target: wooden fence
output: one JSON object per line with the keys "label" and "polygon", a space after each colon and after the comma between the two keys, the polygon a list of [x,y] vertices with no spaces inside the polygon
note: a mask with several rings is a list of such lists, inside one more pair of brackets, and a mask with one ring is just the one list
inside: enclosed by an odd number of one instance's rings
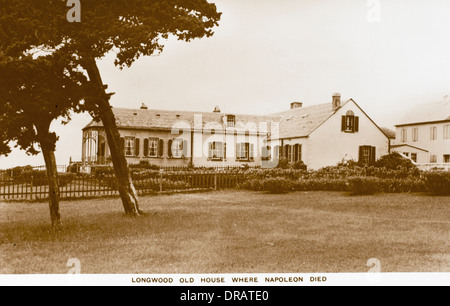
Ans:
{"label": "wooden fence", "polygon": [[[140,178],[133,180],[137,193],[141,195],[156,193],[204,190],[215,190],[235,187],[239,179],[238,175],[230,173],[223,173],[210,171],[191,173],[187,172],[183,174],[160,171],[152,177]],[[110,176],[99,178],[84,175],[86,176],[79,176],[69,179],[60,180],[60,193],[61,199],[83,198],[113,196],[119,195],[114,177]],[[32,178],[19,180],[11,179],[5,179],[0,181],[0,200],[43,200],[48,199],[49,188],[47,178],[38,178]]]}

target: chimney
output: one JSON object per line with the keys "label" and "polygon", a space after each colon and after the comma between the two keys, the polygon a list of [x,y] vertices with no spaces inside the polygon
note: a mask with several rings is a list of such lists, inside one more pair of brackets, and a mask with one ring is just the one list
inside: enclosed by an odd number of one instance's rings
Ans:
{"label": "chimney", "polygon": [[303,103],[301,102],[293,102],[290,104],[290,108],[291,110],[294,109],[301,108]]}
{"label": "chimney", "polygon": [[216,106],[213,112],[216,113],[220,113],[221,111],[219,107],[220,106]]}
{"label": "chimney", "polygon": [[142,103],[142,106],[139,108],[142,110],[147,110],[148,108],[146,104]]}
{"label": "chimney", "polygon": [[332,110],[335,111],[339,108],[341,107],[341,97],[340,93],[335,93],[334,95],[333,93],[332,104]]}

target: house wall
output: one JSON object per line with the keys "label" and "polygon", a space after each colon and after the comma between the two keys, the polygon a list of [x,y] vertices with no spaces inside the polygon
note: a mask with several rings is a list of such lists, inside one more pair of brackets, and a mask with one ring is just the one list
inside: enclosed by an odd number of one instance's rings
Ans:
{"label": "house wall", "polygon": [[429,163],[429,158],[430,160],[429,154],[428,152],[418,149],[410,147],[405,145],[405,146],[398,147],[392,148],[392,151],[395,152],[402,154],[406,157],[410,159],[411,159],[412,154],[417,154],[417,163]]}
{"label": "house wall", "polygon": [[[183,130],[181,134],[172,134],[171,131],[161,131],[139,130],[127,130],[121,129],[119,130],[121,137],[134,137],[140,139],[140,152],[138,157],[126,157],[129,164],[136,164],[142,161],[147,161],[151,164],[161,166],[187,166],[190,161],[190,155],[183,158],[169,158],[168,153],[168,144],[169,140],[180,137],[180,138],[188,141],[189,148],[186,150],[190,153],[190,133],[184,133]],[[162,158],[156,157],[144,157],[144,139],[152,137],[158,138],[164,140],[164,154]],[[107,150],[108,157],[110,155],[109,150]]]}
{"label": "house wall", "polygon": [[[305,143],[304,160],[309,169],[318,169],[327,166],[331,166],[343,161],[353,160],[358,162],[359,158],[359,150],[360,146],[371,146],[376,147],[376,159],[389,153],[389,140],[385,134],[367,117],[353,101],[350,101],[344,105],[332,116],[314,131],[310,134],[308,139]],[[359,116],[359,131],[355,133],[347,133],[341,131],[341,123],[342,117],[350,110],[354,111],[355,116]]]}
{"label": "house wall", "polygon": [[[237,135],[234,134],[234,130],[230,130],[226,133],[222,130],[217,132],[213,135],[199,131],[195,131],[193,138],[194,142],[193,161],[194,166],[199,167],[222,167],[229,166],[233,167],[240,166],[247,164],[250,166],[261,166],[261,147],[263,143],[264,136],[259,136],[255,133],[246,136],[245,134],[240,133]],[[226,143],[226,159],[220,160],[209,160],[209,144],[212,142],[219,142]],[[254,150],[253,160],[243,160],[241,161],[236,159],[236,143],[248,143],[253,146]]]}
{"label": "house wall", "polygon": [[[430,159],[431,155],[436,155],[437,163],[444,163],[444,155],[450,155],[450,139],[444,139],[444,126],[450,125],[450,121],[446,122],[436,123],[428,123],[417,125],[412,125],[397,127],[396,130],[396,144],[406,144],[423,149],[428,151],[427,155],[422,154],[420,161],[418,159],[418,163],[431,163]],[[437,136],[436,140],[431,140],[431,127],[437,127]],[[418,128],[418,141],[413,141],[413,129]],[[403,141],[402,136],[402,130],[405,129],[407,133],[407,137],[406,141]],[[403,151],[399,151],[399,147],[395,150],[398,152],[410,152],[412,151],[404,151],[402,146]]]}

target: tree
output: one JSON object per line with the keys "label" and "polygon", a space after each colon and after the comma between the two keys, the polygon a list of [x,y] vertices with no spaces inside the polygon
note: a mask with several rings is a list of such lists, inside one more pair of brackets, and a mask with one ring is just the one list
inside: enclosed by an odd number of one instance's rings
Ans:
{"label": "tree", "polygon": [[82,73],[72,73],[73,62],[69,59],[57,58],[53,56],[40,57],[34,60],[31,56],[15,59],[1,55],[0,62],[0,154],[9,155],[11,142],[16,142],[18,147],[33,155],[40,153],[35,145],[40,146],[45,162],[49,186],[49,204],[51,221],[53,226],[61,226],[61,218],[59,208],[60,195],[57,168],[55,156],[55,148],[57,140],[57,135],[50,131],[50,125],[55,119],[62,118],[70,121],[70,112],[74,110],[79,112],[82,92],[81,87],[86,79]]}
{"label": "tree", "polygon": [[16,56],[29,52],[35,48],[41,48],[75,56],[81,69],[85,71],[94,90],[86,100],[86,108],[93,117],[102,120],[110,150],[118,187],[124,208],[127,214],[136,216],[140,214],[137,196],[131,178],[124,153],[120,145],[120,137],[113,112],[109,102],[111,96],[103,82],[96,61],[112,51],[116,53],[115,65],[122,68],[131,66],[138,58],[162,51],[164,46],[162,41],[172,35],[183,41],[189,41],[196,38],[213,36],[213,28],[217,26],[222,13],[218,13],[215,5],[204,0],[90,0],[82,3],[82,23],[70,23],[65,19],[67,7],[59,0],[0,0],[0,50],[11,56]]}

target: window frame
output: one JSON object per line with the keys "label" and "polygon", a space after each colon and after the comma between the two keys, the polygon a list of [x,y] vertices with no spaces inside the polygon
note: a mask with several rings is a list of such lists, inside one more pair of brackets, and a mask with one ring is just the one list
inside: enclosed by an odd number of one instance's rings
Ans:
{"label": "window frame", "polygon": [[[183,139],[175,138],[176,139],[172,139],[171,145],[169,149],[170,151],[171,149],[171,153],[170,157],[174,159],[182,159],[184,156],[184,145],[185,141]],[[176,148],[174,151],[174,147]]]}
{"label": "window frame", "polygon": [[450,124],[447,124],[443,126],[443,139],[448,139],[446,140],[450,139]]}
{"label": "window frame", "polygon": [[[128,136],[124,137],[124,151],[125,157],[134,157],[135,155],[136,137],[133,137]],[[128,149],[131,148],[131,154],[128,154]],[[130,147],[129,144],[132,143],[132,144]]]}
{"label": "window frame", "polygon": [[252,155],[252,146],[254,145],[249,142],[242,142],[240,143],[236,143],[236,161],[244,162],[247,161],[247,162],[254,161],[254,157]]}
{"label": "window frame", "polygon": [[216,161],[223,161],[225,158],[225,143],[220,141],[213,141],[209,143],[209,152],[208,157],[209,155],[209,160]]}
{"label": "window frame", "polygon": [[431,126],[430,129],[430,140],[435,141],[433,140],[437,140],[437,126]]}
{"label": "window frame", "polygon": [[413,128],[412,131],[412,141],[414,142],[418,142],[419,140],[419,128]]}
{"label": "window frame", "polygon": [[[160,140],[159,138],[151,137],[149,138],[148,139],[148,153],[146,157],[152,158],[156,158],[159,157],[159,150]],[[152,153],[152,150],[154,150],[154,155],[150,154]],[[156,146],[152,146],[152,144],[155,144],[156,142]]]}
{"label": "window frame", "polygon": [[225,120],[227,120],[226,124],[227,128],[235,128],[236,124],[236,119],[235,115],[226,115],[227,119]]}

